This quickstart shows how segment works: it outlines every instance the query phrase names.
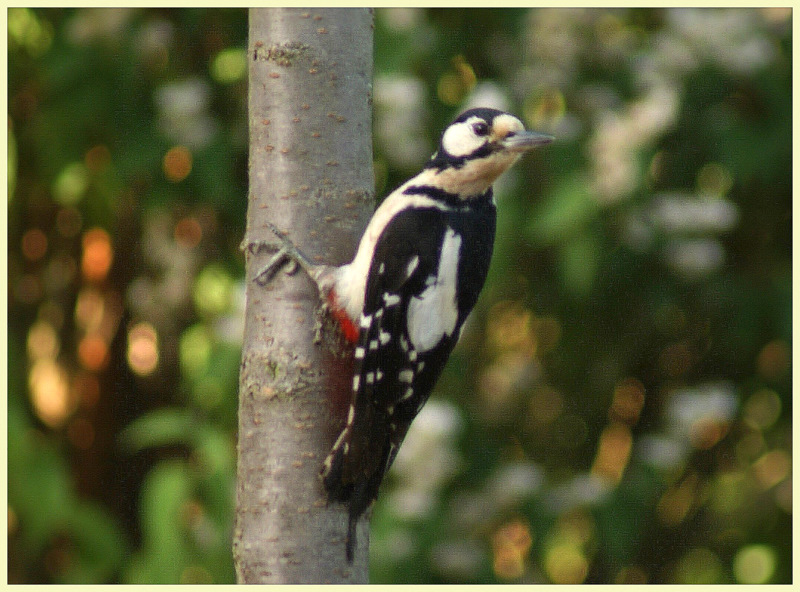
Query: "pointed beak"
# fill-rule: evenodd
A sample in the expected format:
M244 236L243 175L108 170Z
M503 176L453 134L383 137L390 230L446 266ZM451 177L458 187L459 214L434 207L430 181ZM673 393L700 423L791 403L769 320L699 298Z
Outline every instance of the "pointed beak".
M501 141L501 145L506 149L518 152L522 152L544 145L548 144L554 140L554 136L547 134L525 130L525 131L512 133L508 135Z

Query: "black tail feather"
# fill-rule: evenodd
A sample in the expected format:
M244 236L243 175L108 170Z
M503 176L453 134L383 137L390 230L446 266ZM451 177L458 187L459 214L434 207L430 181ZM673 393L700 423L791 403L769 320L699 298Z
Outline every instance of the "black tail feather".
M345 483L343 470L345 461L344 447L339 447L333 451L327 460L322 472L323 484L327 492L330 501L346 503L348 507L348 527L346 541L346 556L349 563L353 562L355 551L357 545L356 534L357 525L360 518L369 508L377 497L378 491L386 471L393 460L395 450L388 444L384 447L383 460L379 469L368 476L363 474L353 482Z
M351 514L349 518L348 528L346 542L346 556L348 563L352 564L354 559L354 554L356 543L356 529L358 521L358 517Z
M330 501L342 502L346 502L350 500L353 494L353 484L344 484L342 475L345 456L342 448L340 447L331 452L323 467L321 474L324 487L327 492Z

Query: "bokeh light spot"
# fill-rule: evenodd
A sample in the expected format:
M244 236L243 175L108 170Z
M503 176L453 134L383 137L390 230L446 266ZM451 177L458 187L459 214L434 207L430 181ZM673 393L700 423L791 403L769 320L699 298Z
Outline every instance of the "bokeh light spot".
M189 216L181 219L176 223L174 231L174 237L176 242L181 245L188 248L196 247L201 241L203 233L202 227L197 218Z
M101 144L92 147L84 154L84 162L89 172L96 173L102 173L111 163L111 154L109 148L106 146Z
M492 349L499 352L508 351L518 351L532 356L535 351L535 345L532 335L533 314L519 303L511 301L500 301L490 308L487 323L487 342Z
M35 12L27 8L9 8L7 14L7 27L9 38L9 43L13 48L14 44L25 48L31 56L36 57L43 55L50 48L53 38L53 28L49 21L38 18Z
M743 413L744 419L754 426L762 430L769 428L778 420L781 414L782 404L779 396L775 391L765 388L755 392L748 398L743 407Z
M473 69L462 55L457 55L452 60L453 70L446 73L441 76L437 84L437 95L441 102L447 105L454 106L460 103L464 98L474 87L477 82L477 78Z
M791 479L786 479L775 487L774 493L776 505L784 512L789 515L791 515L793 511L793 493L792 495L793 485Z
M92 228L85 233L83 237L83 253L81 263L81 269L85 278L91 281L102 281L108 273L113 260L113 250L110 236L104 229L98 228Z
M588 573L588 561L581 549L569 541L564 541L551 546L546 552L544 560L544 568L550 580L556 584L581 584L585 579Z
M533 537L527 524L520 520L515 520L501 526L492 536L493 560L493 568L496 575L502 579L515 579L521 577L525 570L525 561L532 545Z
M736 554L733 561L733 570L737 582L744 584L763 584L768 583L774 573L776 565L776 555L774 549L766 545L756 544L743 547Z
M75 162L66 166L55 179L53 187L53 196L56 201L63 205L73 205L83 198L89 186L89 176L85 165L81 162Z
M37 360L43 358L48 358L55 359L58 355L60 347L60 342L55 329L48 321L36 321L31 327L28 333L27 346L28 355L33 360Z
M78 356L81 363L85 368L91 371L99 371L104 367L107 361L108 349L108 345L104 339L98 334L89 334L82 338L78 345Z
M193 161L191 152L185 146L175 146L167 151L163 159L162 165L164 173L168 180L176 183L185 179L191 172Z
M700 193L708 196L719 197L724 197L729 191L733 184L733 179L732 175L728 169L717 163L709 163L702 167L699 172L697 178L697 186Z
M562 92L556 88L548 88L542 93L528 99L523 107L524 117L531 128L539 128L552 129L562 120L566 113L566 100Z
M668 526L675 526L684 520L695 503L698 487L698 479L696 475L690 474L681 482L672 486L663 494L656 507L658 516L662 523Z
M193 378L197 377L207 366L211 354L212 346L211 339L206 329L203 325L197 324L187 329L181 336L179 343L179 355L181 367L188 377Z
M29 375L29 386L32 406L37 416L43 423L52 428L60 427L72 411L74 406L71 400L67 373L57 362L48 358L44 358L35 362L31 368Z
M46 254L48 243L47 235L40 229L36 227L25 232L21 240L21 247L22 253L29 261L36 261L41 259Z
M730 514L740 509L748 499L749 489L753 488L748 486L750 483L746 474L742 471L728 471L717 476L711 489L710 507L715 511L721 514Z
M728 422L718 418L708 417L697 419L691 426L689 435L690 441L693 447L699 450L708 450L720 442L728 433L730 426Z
M156 369L159 359L158 337L155 329L150 323L142 322L133 326L128 333L127 361L129 366L133 372L141 376L146 376L152 373Z
M784 340L779 339L770 342L766 344L758 355L757 362L758 372L765 378L772 381L778 380L788 371L791 364L791 353L789 347Z
M234 286L233 280L222 266L214 264L210 264L199 273L194 285L193 298L195 306L201 314L214 315L227 311L230 305Z
M596 456L591 471L594 474L607 479L614 483L618 483L621 479L629 461L633 444L633 438L628 426L620 423L610 423L603 431L600 436Z
M609 410L609 419L621 421L632 426L637 422L645 400L645 389L643 384L635 378L626 378L618 383L615 387L611 406Z
M707 548L697 548L689 551L680 559L676 567L675 581L679 584L710 584L719 583L722 576L722 566L719 557Z
M102 294L97 290L90 288L85 288L79 292L76 300L75 309L75 320L78 328L86 332L95 331L101 324L104 316L105 308L105 301Z
M243 79L247 72L247 58L245 50L240 48L229 48L221 51L214 56L211 61L210 70L211 77L217 82L221 84L231 84L239 81Z
M760 484L764 489L768 489L776 485L782 481L788 476L791 469L791 459L785 451L781 450L774 450L765 454L753 464L753 469L757 479Z

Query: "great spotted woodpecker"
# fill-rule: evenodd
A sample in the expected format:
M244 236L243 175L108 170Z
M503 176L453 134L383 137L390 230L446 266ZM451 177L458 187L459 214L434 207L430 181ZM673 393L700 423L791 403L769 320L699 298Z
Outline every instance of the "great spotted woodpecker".
M465 321L476 302L487 275L494 243L496 211L491 184L529 149L552 142L552 136L525 130L519 118L495 109L479 108L466 111L444 130L438 149L420 173L391 193L376 210L363 235L353 262L339 267L313 264L273 226L282 243L279 250L255 279L263 284L286 260L294 260L314 279L334 318L338 319L343 335L355 345L351 400L345 426L324 462L320 475L330 500L347 503L350 511L345 554L352 563L357 521L377 497L378 489L416 415L426 402L460 336Z

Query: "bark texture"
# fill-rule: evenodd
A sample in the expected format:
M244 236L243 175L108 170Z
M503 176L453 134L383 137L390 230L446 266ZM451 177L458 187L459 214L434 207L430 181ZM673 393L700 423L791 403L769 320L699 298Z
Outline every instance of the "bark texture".
M313 343L319 322L317 289L304 273L278 273L265 288L249 281L272 254L265 249L254 255L247 253L247 302L240 383L239 450L234 557L239 583L367 583L368 522L360 524L354 564L345 562L346 507L328 503L317 473L343 421L341 405L349 393L350 367L347 349L327 330L321 343ZM368 9L261 9L249 9L249 67L250 190L245 244L273 238L265 222L276 224L312 259L337 266L350 260L374 205L371 130L372 11Z

